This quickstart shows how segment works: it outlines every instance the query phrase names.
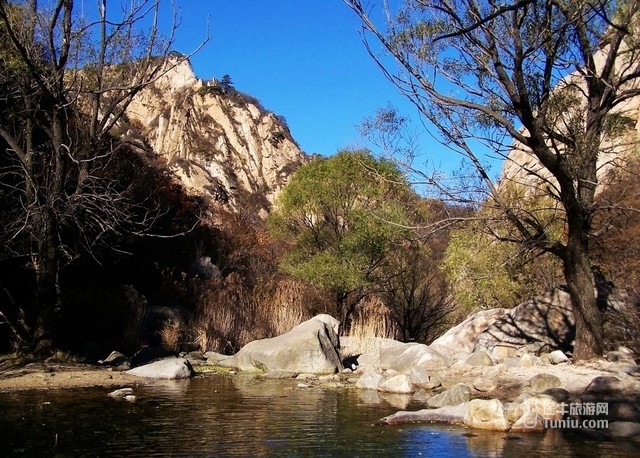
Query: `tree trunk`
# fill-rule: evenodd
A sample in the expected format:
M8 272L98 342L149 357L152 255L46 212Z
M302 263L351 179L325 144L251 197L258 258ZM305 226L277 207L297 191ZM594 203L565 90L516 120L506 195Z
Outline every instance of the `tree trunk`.
M36 354L43 356L49 355L53 351L54 343L55 317L59 296L58 292L59 261L52 218L45 214L40 217L41 228L39 232L41 235L38 241L38 260L36 276L36 284L35 307L36 313L33 337L33 349Z
M602 314L597 305L597 299L593 277L586 244L570 234L564 261L564 272L571 299L576 325L575 339L573 356L575 360L584 360L601 357L604 350L603 340L604 336Z

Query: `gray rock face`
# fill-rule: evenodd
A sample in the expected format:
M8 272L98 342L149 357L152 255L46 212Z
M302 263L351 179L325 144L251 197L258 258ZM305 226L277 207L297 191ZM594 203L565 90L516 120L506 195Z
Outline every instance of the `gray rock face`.
M129 121L113 132L131 141L150 145L156 154L166 159L171 171L191 193L207 196L219 203L237 209L237 197L242 191L262 194L271 202L294 170L306 160L282 118L261 108L255 100L229 97L216 90L215 84L197 79L189 63L183 62L170 69L147 88L136 95L126 112Z
M183 358L167 358L129 370L127 373L135 376L159 379L179 379L191 377L193 371L187 360Z
M339 345L338 333L339 321L328 315L319 315L297 326L290 331L277 337L250 342L229 360L224 363L244 371L260 371L267 372L272 371L323 374L339 372L343 369L338 351Z
M379 367L384 370L394 370L407 375L411 373L414 368L419 367L425 369L438 369L447 367L452 363L449 359L438 352L423 344L410 343L392 346L382 350L380 353Z
M498 309L485 310L472 314L462 322L449 330L444 334L432 342L431 346L436 349L440 346L450 349L454 353L461 352L472 353L476 345L479 335L483 332L498 319L505 315L510 310L505 308L496 308Z
M495 321L482 332L478 336L474 351L483 350L490 352L497 346L512 346L517 349L532 343L539 343L551 349L568 348L572 346L575 324L569 295L564 289L556 288L546 294L519 305Z

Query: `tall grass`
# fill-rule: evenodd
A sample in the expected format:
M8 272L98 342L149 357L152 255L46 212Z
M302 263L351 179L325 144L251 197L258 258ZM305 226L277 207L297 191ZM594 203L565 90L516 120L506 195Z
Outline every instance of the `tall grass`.
M179 350L182 341L183 333L182 325L178 322L170 320L165 320L162 327L159 332L161 340L162 347L166 350L176 352Z
M377 351L384 347L385 343L384 339L390 339L395 337L396 333L396 329L388 311L382 302L378 298L372 297L364 301L360 306L352 321L350 329L347 335L348 339L343 339L342 354L345 356L356 355L373 351Z
M198 343L202 351L214 351L227 354L232 354L251 341L275 336L285 333L311 316L304 304L304 287L290 280L284 280L277 283L272 283L248 290L243 284L239 275L232 274L226 279L214 282L200 294L196 308L195 319L190 326L191 337Z

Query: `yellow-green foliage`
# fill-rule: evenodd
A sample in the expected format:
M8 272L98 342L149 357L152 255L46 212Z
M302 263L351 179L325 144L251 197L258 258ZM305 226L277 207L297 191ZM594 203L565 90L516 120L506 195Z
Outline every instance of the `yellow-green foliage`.
M364 286L371 281L373 272L391 249L408 231L399 225L408 225L408 218L405 208L412 193L404 178L393 163L382 159L376 159L368 151L342 151L332 157L316 159L303 167L295 174L278 199L269 221L269 225L273 233L291 243L291 248L281 264L285 270L296 277L317 287L330 289L338 293L345 293Z
M561 267L559 260L522 243L521 235L496 208L489 204L479 212L477 220L473 224L453 232L446 253L443 267L458 305L471 310L482 308L511 307L545 290L562 282ZM548 196L537 196L530 187L526 193L524 187L511 183L501 188L501 198L507 200L511 209L519 215L522 221L534 221L543 228L549 240L563 241L564 233L564 215L555 201Z

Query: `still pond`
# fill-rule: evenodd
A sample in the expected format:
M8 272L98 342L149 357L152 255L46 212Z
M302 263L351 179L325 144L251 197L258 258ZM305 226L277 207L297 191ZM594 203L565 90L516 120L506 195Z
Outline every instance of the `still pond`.
M297 388L297 381L263 380L242 376L211 375L135 388L136 402L111 399L106 388L11 393L0 394L0 456L117 456L136 457L177 456L310 457L315 456L338 457L550 457L554 458L596 456L609 458L640 456L640 447L630 443L589 441L557 431L528 434L491 433L450 426L417 424L392 426L374 426L375 421L404 408L419 409L424 407L415 401L408 403L401 397L380 398L376 393L355 389Z

